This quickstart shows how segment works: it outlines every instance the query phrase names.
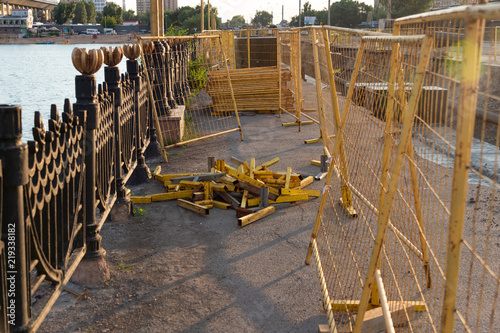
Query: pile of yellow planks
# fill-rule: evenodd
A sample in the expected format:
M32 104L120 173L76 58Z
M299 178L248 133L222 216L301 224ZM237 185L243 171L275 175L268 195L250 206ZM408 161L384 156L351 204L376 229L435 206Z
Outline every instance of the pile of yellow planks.
M319 191L303 189L315 180L312 176L304 177L300 174L293 173L290 166L285 172L270 171L269 167L279 162L279 157L257 166L253 157L250 161L241 161L231 156L231 162L236 166L230 166L223 160L217 160L211 168L211 173L158 174L154 177L165 185L166 193L131 197L132 203L148 203L176 199L178 206L188 209L203 215L208 215L211 208L216 207L222 209L235 208L239 226L244 226L274 213L276 208L271 204L290 203L307 200L321 196Z
M276 66L272 67L263 67L239 69L233 69L229 71L237 107L239 111L270 111L275 112L279 110L279 88L278 71ZM214 113L220 113L234 111L230 90L228 84L227 75L226 71L219 71L208 71L209 81L208 79L207 91L212 98ZM289 69L282 69L281 73L282 87L281 91L282 103L286 109L293 109L294 105L294 95L288 87L291 80L291 73Z

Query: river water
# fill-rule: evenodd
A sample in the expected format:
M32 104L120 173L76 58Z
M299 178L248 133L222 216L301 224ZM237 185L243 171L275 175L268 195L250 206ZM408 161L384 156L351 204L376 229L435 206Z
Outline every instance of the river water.
M31 130L35 111L40 111L46 127L50 112L51 104L57 104L60 114L63 110L64 99L68 97L73 104L75 100L75 76L80 74L74 67L71 60L71 53L75 47L94 49L104 46L117 46L115 45L91 44L65 45L60 44L51 44L47 45L0 45L0 104L12 104L21 105L23 112L23 141L32 140ZM104 81L104 66L96 74L98 84ZM119 66L121 72L126 72L126 57Z

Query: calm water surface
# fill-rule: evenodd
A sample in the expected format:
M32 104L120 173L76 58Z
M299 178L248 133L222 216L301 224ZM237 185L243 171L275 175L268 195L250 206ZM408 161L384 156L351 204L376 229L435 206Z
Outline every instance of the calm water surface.
M64 99L68 97L73 104L75 100L75 76L80 73L72 66L71 53L76 46L81 48L94 49L103 46L117 46L115 45L91 44L68 45L52 44L50 45L0 45L0 104L16 104L22 106L23 114L23 142L32 139L31 131L35 111L40 111L47 128L47 120L50 116L50 110L51 104L57 104L60 114L63 110ZM104 66L96 74L98 84L104 81ZM126 70L126 57L119 66L122 73Z

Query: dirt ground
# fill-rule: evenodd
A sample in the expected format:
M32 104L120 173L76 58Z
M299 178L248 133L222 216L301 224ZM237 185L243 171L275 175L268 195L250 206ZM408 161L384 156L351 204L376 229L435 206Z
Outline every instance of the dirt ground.
M107 260L111 273L111 279L101 285L84 286L70 285L80 293L88 293L85 300L65 291L40 328L40 332L317 332L319 324L328 324L323 309L319 282L314 265L306 266L304 262L314 221L319 204L319 198L302 203L278 205L275 214L245 227L238 227L234 210L211 209L209 216L203 216L176 206L176 202L161 202L145 205L135 205L136 215L127 221L106 222L102 230L102 246L107 252ZM282 160L270 169L284 171L289 166L296 172L306 175L316 175L321 170L310 164L310 159L319 159L323 144L304 145L304 140L319 137L318 125L303 126L300 134L296 127L282 127L280 123L293 121L290 117L267 114L242 113L241 118L246 141L241 142L237 132L170 150L168 165L158 160L148 160L150 169L162 165L162 173L206 171L208 156L228 160L232 156L242 159L256 158L257 164L278 157ZM134 195L165 192L163 185L156 180L146 184L129 187ZM320 191L324 181L317 181L306 188Z

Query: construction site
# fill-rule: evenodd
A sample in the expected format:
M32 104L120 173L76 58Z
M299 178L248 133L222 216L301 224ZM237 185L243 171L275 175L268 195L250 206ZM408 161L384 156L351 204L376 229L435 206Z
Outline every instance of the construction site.
M147 132L155 149L145 156L147 182L132 182L124 175L117 184L133 213L112 211L86 238L99 238L98 250L101 272L76 270L70 282L62 283L57 302L41 316L38 332L490 332L500 332L500 313L497 309L500 287L500 186L497 173L500 160L500 74L496 43L500 7L498 3L463 6L396 19L391 31L370 31L324 26L287 29L232 31L206 30L195 36L163 36L161 8L152 3L152 37L138 37L138 43L94 53L112 67L125 55L137 64L144 87L136 91L146 101L135 109L152 115L135 123L118 118L131 133ZM112 152L117 161L134 149L126 145L142 136L125 137L121 156L98 139L96 145ZM83 76L94 73L85 69L86 50L74 50L73 63ZM90 210L108 214L100 202ZM118 175L129 167L125 162L118 165ZM38 294L32 293L33 307Z

